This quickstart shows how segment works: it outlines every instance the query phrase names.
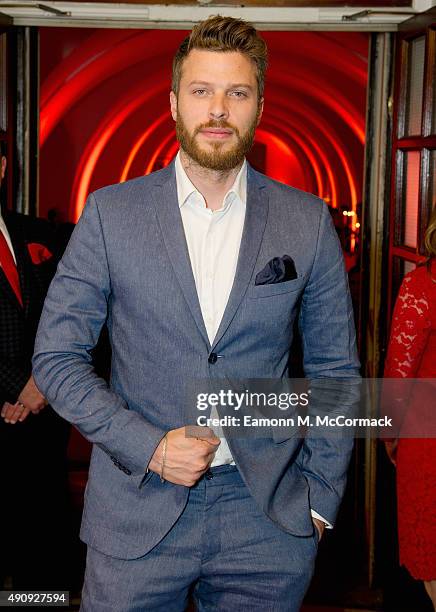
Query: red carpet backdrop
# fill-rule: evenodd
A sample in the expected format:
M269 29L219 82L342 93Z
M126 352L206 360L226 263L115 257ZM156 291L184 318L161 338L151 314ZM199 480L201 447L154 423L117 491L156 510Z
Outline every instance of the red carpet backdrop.
M167 165L177 151L173 123L169 111L169 95L172 57L186 31L40 28L41 83L40 89L40 216L46 217L49 209L56 209L60 221L77 221L88 193L102 186L140 176ZM302 32L264 32L270 54L270 64L265 91L266 105L250 160L255 167L278 180L319 195L330 205L355 210L361 200L363 167L368 50L368 35L362 33Z

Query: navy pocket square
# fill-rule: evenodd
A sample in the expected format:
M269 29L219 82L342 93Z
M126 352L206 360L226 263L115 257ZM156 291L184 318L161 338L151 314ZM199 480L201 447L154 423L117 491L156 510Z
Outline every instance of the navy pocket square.
M298 277L293 259L288 255L283 255L283 257L275 257L269 261L265 267L255 276L255 285L275 284L295 279Z

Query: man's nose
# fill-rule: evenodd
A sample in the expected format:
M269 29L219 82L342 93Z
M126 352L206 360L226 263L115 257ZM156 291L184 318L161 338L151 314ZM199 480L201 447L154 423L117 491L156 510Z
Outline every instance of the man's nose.
M224 94L217 94L212 97L209 109L209 117L212 119L217 120L228 119L228 113L227 102L226 98Z

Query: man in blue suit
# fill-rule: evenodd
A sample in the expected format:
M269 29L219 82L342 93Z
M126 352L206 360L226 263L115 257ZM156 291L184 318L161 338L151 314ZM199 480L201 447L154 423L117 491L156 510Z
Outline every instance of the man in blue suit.
M272 427L269 436L217 438L209 428L189 436L185 388L196 379L212 381L234 379L281 379L287 376L294 321L298 320L302 339L305 375L310 379L359 380L352 309L342 254L326 205L317 198L274 181L253 170L246 161L263 108L263 90L267 56L266 45L249 23L215 16L197 25L175 54L170 102L181 151L167 169L91 194L51 286L39 328L34 359L34 380L56 410L73 424L94 444L80 537L89 545L81 609L85 612L181 611L191 591L200 611L298 611L312 574L318 545L324 527L333 525L344 488L352 440L343 438L298 437L295 432ZM112 368L109 386L94 373L89 355L106 321L112 349Z

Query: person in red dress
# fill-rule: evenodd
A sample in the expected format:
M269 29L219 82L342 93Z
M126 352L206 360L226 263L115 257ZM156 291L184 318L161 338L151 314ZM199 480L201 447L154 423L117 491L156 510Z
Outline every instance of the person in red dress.
M436 611L436 438L410 437L417 426L423 431L435 419L436 401L436 390L433 380L424 385L414 385L398 439L385 441L386 449L390 459L396 465L398 512L398 529L400 561L415 579L422 580ZM384 374L386 378L415 378L436 379L436 210L435 206L425 236L425 244L428 255L427 263L419 266L404 277L395 306Z

